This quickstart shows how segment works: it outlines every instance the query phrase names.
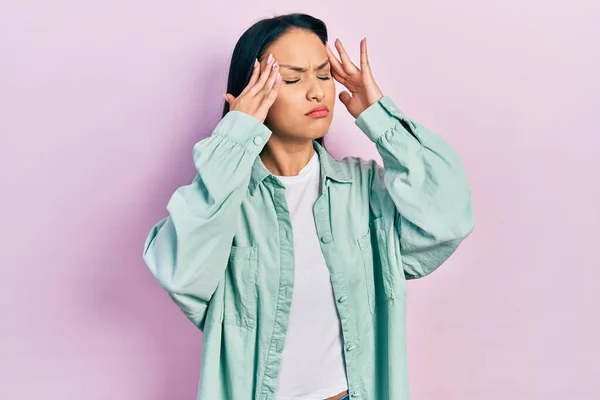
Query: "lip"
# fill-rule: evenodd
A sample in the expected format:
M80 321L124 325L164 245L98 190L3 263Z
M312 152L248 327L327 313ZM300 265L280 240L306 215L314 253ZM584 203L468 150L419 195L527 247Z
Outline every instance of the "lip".
M305 114L309 117L314 118L321 118L325 117L329 114L329 110L327 106L319 106L314 108L307 113Z

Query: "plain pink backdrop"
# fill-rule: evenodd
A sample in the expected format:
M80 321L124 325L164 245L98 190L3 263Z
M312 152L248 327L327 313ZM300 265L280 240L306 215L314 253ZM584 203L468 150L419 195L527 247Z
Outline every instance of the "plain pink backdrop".
M0 292L0 399L181 400L195 398L200 371L201 335L183 316L150 275L142 259L142 245L152 225L166 215L165 205L173 191L193 178L192 145L209 134L219 118L230 53L239 35L259 18L300 10L326 20L332 38L340 37L356 60L360 38L368 36L372 68L381 87L405 112L451 142L462 157L471 183L476 214L476 231L444 266L427 278L409 283L409 355L413 400L595 400L600 398L599 292L600 288L600 179L598 107L600 103L600 2L591 0L518 1L432 0L405 2L367 1L368 7L359 2L305 0L292 8L260 0L252 2L163 1L7 1L0 8L0 109L2 201ZM353 155L379 159L375 149L339 102L327 143L334 156Z

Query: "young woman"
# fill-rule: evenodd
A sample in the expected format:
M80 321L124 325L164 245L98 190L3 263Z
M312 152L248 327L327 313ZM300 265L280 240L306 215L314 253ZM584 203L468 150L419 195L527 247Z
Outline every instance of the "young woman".
M402 113L377 85L368 61L366 39L361 40L360 65L353 64L339 40L334 43L340 58L328 47L326 25L320 20L300 13L262 20L246 31L237 43L232 57L223 117L209 137L196 143L193 153L197 174L193 182L177 189L167 205L169 216L156 224L145 243L144 258L150 270L189 319L203 332L202 376L197 399L269 400L376 399L405 400L409 398L405 330L406 280L426 276L442 264L473 229L470 190L457 154L441 139ZM347 88L338 97L382 156L383 168L374 162L352 157L337 161L328 154L321 141L331 125L336 98L335 79Z

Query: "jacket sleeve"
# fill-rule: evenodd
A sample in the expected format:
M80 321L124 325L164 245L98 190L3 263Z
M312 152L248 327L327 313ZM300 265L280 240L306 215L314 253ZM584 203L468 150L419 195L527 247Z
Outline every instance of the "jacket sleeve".
M473 231L474 223L470 189L458 155L447 143L423 126L409 119L395 105L389 97L385 96L360 114L355 123L374 143L383 161L383 168L373 162L371 189L374 198L390 197L394 206L387 218L394 225L396 245L399 249L405 276L409 279L421 278L431 273L447 260L460 244Z
M251 116L238 111L229 111L217 125L211 136L196 143L193 149L193 158L197 173L192 183L178 188L167 203L168 216L160 221L151 229L144 246L143 257L150 271L190 320L203 330L209 302L225 272L242 202L247 192L253 164L271 135L271 131L262 123Z

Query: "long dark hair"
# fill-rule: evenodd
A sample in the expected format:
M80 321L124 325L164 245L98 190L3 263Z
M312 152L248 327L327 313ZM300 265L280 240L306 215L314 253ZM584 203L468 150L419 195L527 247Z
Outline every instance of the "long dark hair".
M327 27L323 21L307 14L293 13L265 19L258 21L243 33L239 39L234 49L231 60L226 93L231 94L236 97L242 92L249 82L255 59L261 59L264 55L266 49L280 37L291 29L302 29L310 31L317 35L324 44L328 39ZM224 102L222 118L229 112L229 102ZM323 146L323 137L316 140Z

